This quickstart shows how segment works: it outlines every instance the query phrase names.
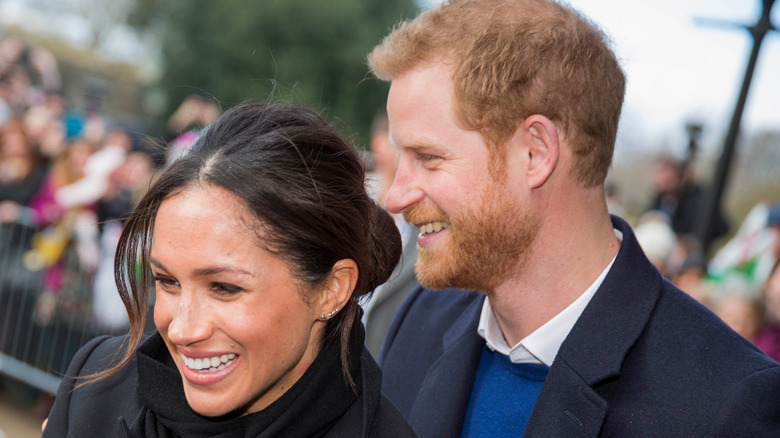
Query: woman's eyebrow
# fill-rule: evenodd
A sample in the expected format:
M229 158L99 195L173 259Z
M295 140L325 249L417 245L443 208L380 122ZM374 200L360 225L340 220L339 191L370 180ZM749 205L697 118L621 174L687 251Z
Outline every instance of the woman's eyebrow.
M238 267L232 266L215 266L195 270L194 273L197 276L202 276L211 275L219 273L225 272L242 275L254 276L253 274L245 270Z
M194 276L206 276L225 272L254 277L252 273L239 267L228 265L217 265L217 266L202 268L193 271ZM168 273L168 269L158 260L151 258L149 260L150 264Z

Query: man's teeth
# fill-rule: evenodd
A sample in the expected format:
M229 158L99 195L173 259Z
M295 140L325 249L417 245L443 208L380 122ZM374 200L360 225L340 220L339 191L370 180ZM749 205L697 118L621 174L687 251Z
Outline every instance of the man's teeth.
M182 355L183 362L188 368L199 371L210 372L222 370L231 364L236 359L236 354L230 353L208 358L200 358L194 359Z
M449 224L445 222L437 221L436 222L432 222L422 225L418 226L418 229L421 235L426 235L431 233L440 231L440 230L448 228Z

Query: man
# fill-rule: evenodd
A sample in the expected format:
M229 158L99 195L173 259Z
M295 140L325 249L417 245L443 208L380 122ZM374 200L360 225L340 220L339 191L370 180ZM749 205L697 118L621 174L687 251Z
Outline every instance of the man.
M467 0L448 3L396 28L368 57L375 76L391 82L388 104L390 138L400 152L399 167L386 206L419 228L417 278L426 289L414 290L396 315L380 355L384 390L421 437L491 436L588 437L687 436L780 436L780 367L725 326L715 316L665 281L645 257L625 221L608 215L603 185L611 159L624 92L624 74L601 32L573 10L548 0Z

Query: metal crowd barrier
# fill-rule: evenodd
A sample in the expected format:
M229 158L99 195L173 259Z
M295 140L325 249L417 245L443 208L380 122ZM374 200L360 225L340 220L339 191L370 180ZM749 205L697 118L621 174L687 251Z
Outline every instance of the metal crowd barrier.
M66 262L64 287L55 295L44 296L43 280L46 270L35 264L32 252L38 230L29 225L18 223L0 224L0 374L13 378L40 390L54 394L61 379L77 349L97 334L90 320L91 310L91 282L89 276L78 269L78 261L74 263L75 251L67 250L64 256Z

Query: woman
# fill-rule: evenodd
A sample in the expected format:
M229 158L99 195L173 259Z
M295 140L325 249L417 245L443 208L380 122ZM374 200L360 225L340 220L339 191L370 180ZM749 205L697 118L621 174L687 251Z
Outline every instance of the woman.
M289 436L414 436L399 414L379 392L379 369L364 349L358 299L386 280L400 256L400 238L391 217L371 202L363 187L364 171L356 153L314 113L304 108L246 104L228 111L202 134L190 154L174 162L152 186L129 218L120 240L115 267L118 288L129 313L131 328L128 338L96 338L74 358L68 373L82 378L64 378L43 436L218 436L222 437ZM147 305L146 290L153 280L157 291L153 317L158 331L142 341Z

